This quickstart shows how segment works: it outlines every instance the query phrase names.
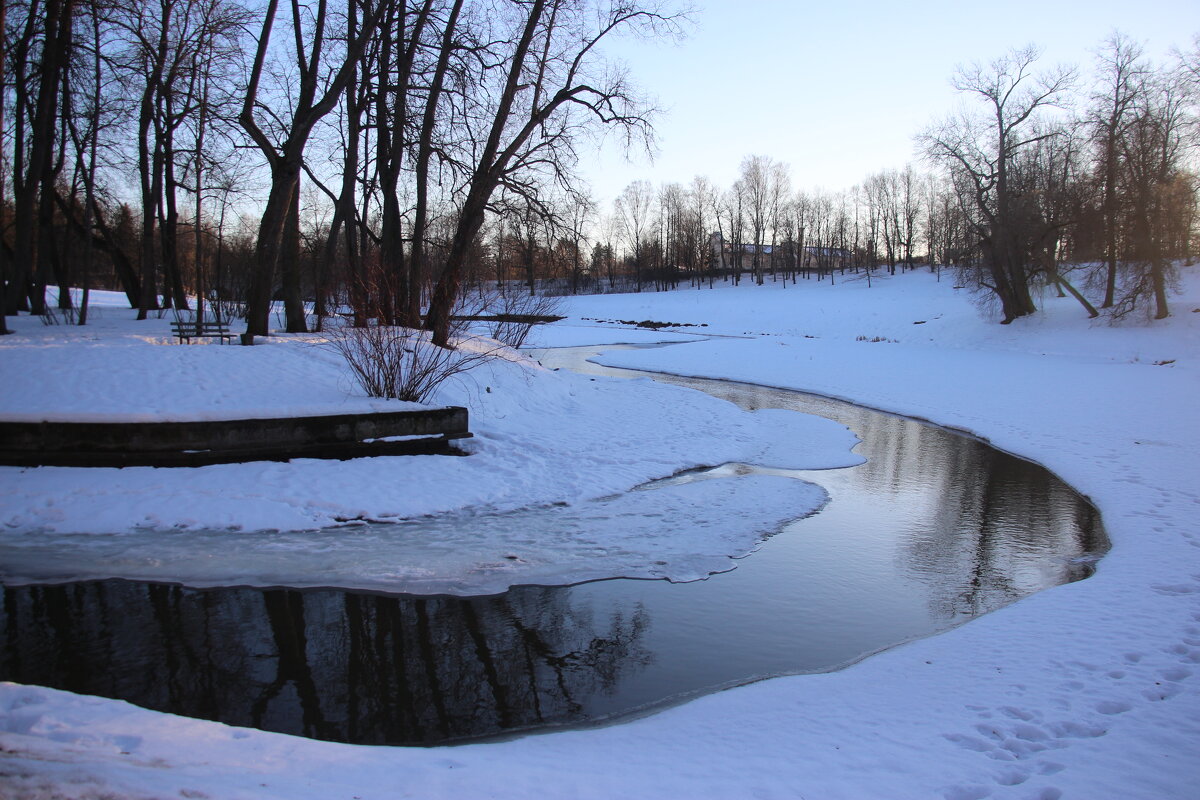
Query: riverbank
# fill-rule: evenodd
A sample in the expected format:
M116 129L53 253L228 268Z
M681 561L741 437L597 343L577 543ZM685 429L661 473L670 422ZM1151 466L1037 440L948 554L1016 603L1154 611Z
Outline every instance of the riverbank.
M1043 298L1047 312L1003 328L983 318L961 292L923 272L865 284L814 283L575 299L568 303L569 322L544 329L543 344L636 341L668 336L601 323L600 319L646 319L708 324L705 332L734 338L607 357L625 364L813 390L971 430L1004 448L1043 463L1098 504L1114 547L1091 579L1046 591L942 635L882 653L841 672L772 680L706 697L656 715L611 727L442 750L379 749L330 745L155 714L118 703L28 687L0 686L0 747L16 797L183 796L254 798L396 797L398 787L416 797L602 797L1055 798L1191 797L1200 774L1194 751L1200 720L1200 538L1194 520L1200 508L1200 428L1194 416L1200 331L1200 285L1193 267L1166 323L1114 327L1087 321L1074 301ZM653 451L628 447L609 460L638 463ZM642 392L638 383L621 382L607 401ZM575 444L603 449L603 438L576 432ZM546 412L572 395L561 390L546 398ZM678 442L674 427L654 441ZM521 482L512 495L542 490Z
M430 404L469 406L472 438L459 441L468 458L425 455L221 464L196 468L0 467L0 580L13 583L114 578L187 582L194 586L243 585L325 586L416 593L490 594L520 583L562 583L622 576L692 580L729 567L784 523L820 508L826 495L814 486L772 491L772 479L731 479L755 488L714 511L688 499L688 490L672 488L656 495L686 535L625 522L641 502L629 489L682 470L734 461L788 468L817 468L859 463L850 452L857 440L844 426L803 414L743 412L709 396L643 382L600 381L547 369L515 351L498 352L496 357L440 386ZM109 294L86 327L46 326L28 316L14 320L18 334L0 338L0 367L10 379L0 385L0 419L164 424L184 420L271 419L420 410L420 405L368 398L356 387L344 360L316 335L274 337L260 346L180 345L170 335L169 318L140 321ZM592 523L533 538L490 521L507 513L571 506ZM433 542L414 530L362 526L454 514Z

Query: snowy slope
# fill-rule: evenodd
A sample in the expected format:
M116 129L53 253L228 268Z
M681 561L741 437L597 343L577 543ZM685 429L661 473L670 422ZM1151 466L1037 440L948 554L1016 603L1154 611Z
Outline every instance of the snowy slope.
M545 797L1068 798L1191 798L1200 784L1200 699L1196 674L1200 667L1200 428L1195 416L1200 327L1200 275L1192 268L1167 322L1116 327L1086 320L1074 301L1046 297L1046 312L1003 328L982 318L963 293L923 272L865 283L817 283L572 299L567 327L542 329L545 341L630 341L626 331L608 330L593 319L654 319L710 325L704 331L731 338L605 356L611 362L808 389L968 429L1048 466L1098 504L1114 546L1091 579L1046 591L944 634L891 650L836 673L777 679L699 699L649 717L599 729L532 736L510 742L426 750L371 748L326 744L156 714L115 702L30 687L0 685L0 745L7 792L15 797L174 796L241 798ZM556 411L631 401L642 414L691 402L636 381L577 399L605 381L542 382L540 376L505 410L478 409L484 457L495 462L504 486L456 495L443 506L535 502L585 486L556 475L549 489L521 481L517 448L488 450L488 445L535 436L526 453L536 461L553 458L554 442L566 437L574 452L618 490L679 465L761 447L761 437L700 402L695 412L738 431L735 443L703 442L702 453L677 451L682 413L663 414L670 428L651 443L626 445L619 469L588 450L599 446L611 421ZM3 472L4 524L25 534L61 523L43 509L60 477L12 491L26 477ZM541 424L502 426L525 407ZM121 484L157 486L157 476L130 475ZM538 428L552 427L554 436L538 440Z

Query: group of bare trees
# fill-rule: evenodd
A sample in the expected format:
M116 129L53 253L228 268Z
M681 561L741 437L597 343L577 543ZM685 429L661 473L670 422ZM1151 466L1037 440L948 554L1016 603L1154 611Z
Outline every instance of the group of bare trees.
M701 175L687 185L672 183L656 188L644 180L631 183L616 200L605 243L623 248L625 266L634 287L672 288L682 282L712 286L717 279L737 283L746 277L760 285L768 280L794 282L801 277L825 277L850 271L868 276L876 269L912 268L919 263L950 263L961 257L964 225L944 183L931 175L918 173L913 167L878 172L847 192L795 190L789 166L768 156L754 155L744 158L737 179L724 191Z
M127 4L85 0L0 0L0 16L4 21L0 115L0 185L12 192L0 198L0 266L3 276L3 313L47 313L45 287L58 284L60 308L73 309L71 286L85 290L78 321L86 322L86 292L91 281L109 272L143 316L160 304L186 306L185 264L194 264L187 287L196 293L201 260L211 251L194 219L220 226L237 178L237 159L231 139L216 125L236 88L235 77L246 10L221 0L165 0L159 3ZM181 204L190 194L193 224L181 223ZM184 239L190 226L192 248Z
M1037 283L1068 289L1094 317L1098 311L1068 280L1061 266L1065 260L1099 262L1101 268L1084 271L1083 279L1097 291L1099 305L1120 316L1140 306L1151 307L1155 319L1168 316L1167 293L1174 260L1191 256L1197 207L1197 180L1189 150L1194 150L1200 89L1199 50L1165 67L1154 67L1128 38L1114 33L1098 51L1095 80L1082 100L1078 97L1079 78L1073 68L1038 69L1036 49L1015 50L992 62L959 69L955 86L978 101L977 114L967 112L934 126L921 137L928 154L945 168L978 253L965 273L996 296L1004 323L1036 311L1031 287Z
M968 101L963 111L929 127L918 139L933 171L884 170L846 192L798 191L787 165L768 156L748 155L728 189L699 176L689 184L633 182L603 214L573 175L580 138L598 127L616 128L632 140L650 133L650 111L600 52L605 38L627 31L650 37L675 36L685 16L660 0L166 0L131 4L100 0L0 0L0 311L48 314L46 287L57 284L59 306L85 322L87 287L121 288L140 314L210 302L246 318L246 341L270 332L272 302L282 300L286 330L299 332L337 312L353 323L427 327L440 345L449 344L451 318L467 284L523 285L530 293L549 282L563 292L739 281L775 281L943 265L997 300L1004 322L1032 313L1042 286L1073 293L1092 314L1147 308L1164 317L1173 261L1193 253L1197 204L1196 145L1200 47L1166 65L1152 65L1133 41L1115 33L1099 50L1090 81L1069 69L1043 69L1031 48L960 69L953 80Z
M12 187L12 197L0 196L0 263L5 313L45 313L46 286L58 284L63 308L74 303L69 288L106 274L116 279L143 316L161 307L187 308L190 298L238 291L248 341L269 332L272 301L283 300L287 331L305 331L311 317L348 309L355 324L427 326L438 344L449 344L449 321L465 281L482 270L485 223L524 217L548 220L580 245L586 205L572 175L579 138L598 126L615 127L632 140L649 134L651 110L636 97L623 71L606 64L600 45L613 35L675 36L686 15L660 0L163 0L133 4L94 0L0 0L4 26L0 104L0 186ZM236 212L257 218L250 261L227 261L225 247ZM333 212L314 229L301 231L301 195L316 186ZM103 256L104 268L80 267L80 250ZM133 235L120 235L119 220L134 221ZM577 253L576 276L587 271Z
M1037 49L1017 49L989 63L962 66L952 81L968 100L962 111L930 126L917 140L933 171L922 173L911 167L874 173L848 192L794 191L787 165L760 154L745 158L734 184L722 192L700 177L692 185L633 183L617 199L611 220L636 285L673 286L681 280L710 284L716 276L736 282L745 274L757 282L856 272L870 280L873 270L953 267L957 279L997 301L1003 323L1034 312L1036 292L1044 288L1076 296L1091 317L1106 309L1117 318L1141 307L1158 319L1168 315L1167 292L1175 261L1195 255L1198 199L1194 156L1200 135L1200 48L1155 67L1128 38L1115 33L1099 48L1090 83L1071 68L1039 69Z

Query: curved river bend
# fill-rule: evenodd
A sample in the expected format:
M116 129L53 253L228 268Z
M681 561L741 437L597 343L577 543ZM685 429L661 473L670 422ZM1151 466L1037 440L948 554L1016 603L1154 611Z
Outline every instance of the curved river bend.
M1107 546L1097 511L1047 470L945 429L823 398L743 384L655 375L657 379L701 389L749 408L785 408L830 417L850 427L863 441L857 449L867 463L843 470L780 472L823 485L832 499L819 514L790 524L732 571L687 584L615 579L562 587L515 587L504 594L482 597L390 595L347 591L237 588L203 589L116 580L4 587L0 616L0 678L120 699L172 713L329 740L369 744L435 744L604 721L659 708L701 694L771 676L837 669L889 646L938 632L1042 589L1086 577ZM584 358L606 347L542 352L543 363L602 374L639 375L585 364ZM712 475L701 472L672 480L704 480ZM717 470L754 471L749 465L728 465Z

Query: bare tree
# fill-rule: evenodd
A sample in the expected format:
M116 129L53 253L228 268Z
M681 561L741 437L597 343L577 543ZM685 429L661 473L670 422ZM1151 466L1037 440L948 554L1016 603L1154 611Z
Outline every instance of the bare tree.
M1114 303L1114 314L1121 315L1133 309L1142 298L1153 298L1155 320L1168 317L1167 286L1173 273L1171 259L1187 252L1196 205L1196 179L1184 169L1185 150L1188 144L1187 132L1194 124L1185 77L1178 69L1157 74L1143 95L1122 144L1122 158L1124 162L1124 192L1128 198L1131 273L1124 295Z
M1089 300L1070 283L1062 267L1063 251L1068 229L1076 225L1085 202L1083 197L1087 183L1082 162L1083 143L1077 123L1059 123L1041 132L1048 133L1022 154L1017 163L1015 186L1019 192L1018 205L1023 212L1023 226L1030 231L1029 242L1032 258L1040 263L1047 285L1054 286L1062 297L1065 290L1081 304L1090 318L1099 315Z
M84 206L82 227L85 233L84 242L83 269L80 277L82 290L77 319L79 325L86 325L90 296L90 286L94 252L93 238L90 234L93 220L97 213L96 187L99 132L102 125L102 97L104 86L101 15L95 3L88 5L88 18L91 24L89 45L90 49L88 92L92 99L89 108L78 115L87 120L87 128L81 134L77 117L72 108L73 93L69 73L64 84L64 108L68 128L76 154L76 173L84 186Z
M514 34L505 49L498 78L492 84L494 69L484 75L493 92L484 104L486 121L471 152L469 173L458 209L458 222L447 251L446 263L432 294L426 324L434 332L433 343L449 347L450 315L460 291L465 260L481 226L492 194L502 184L507 190L528 195L535 192L539 172L564 183L567 169L574 159L573 142L589 124L614 125L631 135L648 134L650 127L646 109L634 97L623 73L598 69L596 47L615 32L631 30L649 36L674 35L680 16L663 11L655 4L624 0L600 7L564 0L529 0L514 20Z
M698 174L693 178L689 193L692 205L692 211L699 236L697 244L697 256L699 260L700 275L696 285L701 286L703 276L707 277L710 288L713 287L715 274L720 263L721 254L713 252L710 236L713 232L711 227L714 223L719 226L719 216L716 212L717 195L719 194L709 178Z
M770 250L769 263L774 278L777 261L777 247L786 212L786 203L792 192L790 169L786 163L773 160L769 166L767 194L767 225L770 230L769 245Z
M809 242L812 202L811 198L807 193L798 191L789 207L794 218L795 242L795 261L793 268L798 272L803 270Z
M741 276L743 269L744 241L746 226L747 191L743 180L737 179L729 190L725 193L722 205L725 211L731 251L730 267L732 268L735 286L740 284Z
M14 234L12 284L16 289L7 299L9 313L14 313L27 302L32 314L46 314L45 296L50 248L54 243L51 227L58 169L55 163L55 147L63 144L57 130L60 88L73 44L72 26L76 0L33 0L25 10L26 15L12 58L18 69L14 76L16 91L13 179L14 197ZM26 143L26 116L29 111L28 138ZM35 77L27 73L33 65Z
M159 115L161 90L171 54L172 16L176 10L175 0L161 0L156 4L137 5L129 8L123 23L133 41L131 55L125 72L133 86L140 81L137 121L137 157L142 218L140 294L138 320L146 319L149 311L158 308L157 289L157 256L155 248L159 203L163 190L163 176L162 119Z
M647 181L639 180L628 184L614 202L614 217L617 227L631 251L634 262L636 284L639 292L642 288L644 272L644 245L650 231L654 194L652 186Z
M331 25L326 0L316 0L315 8L292 0L290 21L294 42L294 65L300 86L290 109L283 111L260 100L260 88L280 0L269 0L239 120L240 124L265 157L270 168L271 183L259 226L254 269L247 297L247 328L242 342L252 344L255 336L269 334L269 312L275 277L281 268L289 271L297 266L282 259L284 232L293 206L297 201L305 148L316 123L333 109L353 73L388 3L380 0L372 7L368 4L357 30L345 32L345 51L336 57L327 52ZM286 311L288 332L308 330L295 276L284 273ZM261 114L277 124L264 127L260 122Z
M1101 85L1093 95L1089 120L1098 149L1099 173L1103 191L1102 213L1104 229L1104 256L1107 267L1104 298L1101 307L1108 308L1114 305L1118 270L1118 237L1120 205L1118 199L1118 186L1121 167L1122 141L1126 136L1148 70L1142 58L1142 48L1120 32L1114 32L1105 41L1097 56Z
M570 193L566 199L566 211L564 215L569 229L570 245L570 278L571 294L579 293L583 272L583 247L587 237L587 233L595 219L597 209L594 200L588 194Z
M410 274L404 284L407 294L402 300L402 320L409 326L420 327L420 291L419 282L428 268L425 255L425 241L429 224L429 197L431 161L435 150L434 130L444 117L439 111L452 57L458 48L458 26L463 10L463 0L454 0L442 26L442 33L435 66L425 93L425 102L417 140L416 157L413 177L416 195L413 222Z
M1039 111L1058 103L1075 78L1072 70L1062 67L1038 74L1033 71L1040 52L1032 46L1012 51L986 65L976 64L960 67L952 83L960 91L974 96L984 103L987 112L982 118L965 115L948 120L928 130L922 137L927 154L950 167L973 209L972 223L985 255L987 271L980 284L995 294L1001 303L1002 325L1036 311L1030 288L1031 264L1022 242L1010 173L1018 153L1048 135L1029 131Z
M917 233L917 223L921 208L920 195L917 185L917 178L910 163L898 175L898 206L902 225L900 229L898 239L903 248L905 265L912 270L914 258L913 252Z
M773 187L775 161L768 156L753 155L745 157L741 163L739 180L744 192L752 240L751 264L755 281L760 286L763 282L763 267L762 263L767 229L771 219L772 199L775 194Z
M369 307L374 304L366 296L369 280L365 274L360 245L360 216L357 211L357 190L359 183L359 166L363 145L363 131L372 94L386 95L386 92L374 93L375 86L369 76L371 62L381 57L366 50L357 62L351 64L340 111L340 187L337 193L327 190L333 205L333 215L318 267L315 314L317 328L322 330L327 313L326 302L334 284L340 239L345 249L346 272L345 276L355 327L367 325ZM358 32L358 2L351 0L347 4L346 29L351 37ZM310 172L313 183L322 188L323 184ZM389 19L382 24L391 24Z

